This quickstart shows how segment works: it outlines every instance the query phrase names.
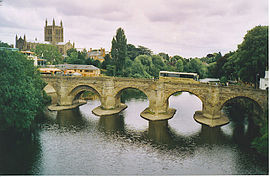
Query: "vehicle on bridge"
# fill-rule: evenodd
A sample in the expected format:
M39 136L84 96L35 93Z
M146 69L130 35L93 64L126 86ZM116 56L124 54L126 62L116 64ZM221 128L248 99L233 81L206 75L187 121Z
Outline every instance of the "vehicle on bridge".
M196 73L179 72L164 71L160 71L159 74L159 78L160 80L175 81L176 79L187 82L199 83L199 75Z

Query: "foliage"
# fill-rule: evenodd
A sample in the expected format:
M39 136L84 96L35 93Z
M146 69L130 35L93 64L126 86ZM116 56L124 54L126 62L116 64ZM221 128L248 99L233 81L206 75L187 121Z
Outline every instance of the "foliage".
M12 45L10 45L4 42L0 41L0 47L3 47L12 48Z
M204 62L208 64L215 62L222 57L221 53L220 52L218 53L209 54L205 57L203 57L200 59L203 63Z
M71 54L71 53L76 52L78 51L74 48L70 48L72 49L68 49L67 52L67 56L69 56L70 58Z
M133 60L139 55L139 51L138 48L137 48L132 44L127 44L127 56L132 60Z
M176 63L176 68L177 72L182 72L184 68L183 62L180 58Z
M112 65L112 60L110 55L108 54L106 54L104 58L104 60L101 65L102 70L103 69L107 69L108 64L109 65Z
M151 50L146 47L139 45L137 49L138 50L138 54L141 55L152 55L153 53Z
M207 73L207 69L206 65L203 64L201 60L197 58L194 58L190 60L184 67L184 71L187 72L198 73L200 77L201 78L202 78L206 77Z
M267 118L264 123L260 130L260 136L256 138L252 141L252 147L256 149L257 151L258 152L266 157L268 157L269 147L268 129L268 123Z
M225 62L221 69L223 72L223 76L224 76L229 80L236 80L238 79L238 75L239 67L241 67L236 64L236 53L234 52L230 52L230 56L227 59L226 64Z
M157 55L161 56L163 58L163 62L164 61L168 63L169 63L170 58L168 54L162 52Z
M113 37L112 42L111 53L112 59L115 65L115 74L120 76L123 71L126 57L127 57L127 41L126 37L122 28L118 28L115 37Z
M260 135L253 140L252 143L252 147L256 149L259 153L266 157L268 157L269 153L269 133L268 124L269 126L268 120L269 110L268 103L266 106L265 104L266 110L261 118L261 119L258 120L257 123L260 127Z
M61 55L58 50L56 46L49 44L37 44L36 48L32 50L38 55L38 56L46 59L47 60L47 64L58 64L62 62L62 58Z
M89 58L87 59L82 61L85 62L81 64L93 65L99 68L101 68L102 65L100 61L99 60L95 60L91 58Z
M38 71L33 65L33 61L29 60L22 54L18 52L6 51L0 51L0 66L2 67L0 71L0 96L0 129L3 130L15 129L19 132L30 128L32 122L37 114L42 108L44 104L43 92L43 88L45 84L41 79Z
M89 61L86 61L87 53L88 52L84 49L81 53L81 51L77 51L76 49L72 48L68 50L67 51L67 57L65 58L65 62L69 63L70 64L90 64L91 61L87 60Z
M264 71L268 68L268 26L257 26L252 29L248 31L244 38L244 41L239 45L235 55L236 60L236 64L238 65L240 70L239 70L238 74L242 81L254 83L256 82L256 75L259 74L259 78L263 78L265 73Z

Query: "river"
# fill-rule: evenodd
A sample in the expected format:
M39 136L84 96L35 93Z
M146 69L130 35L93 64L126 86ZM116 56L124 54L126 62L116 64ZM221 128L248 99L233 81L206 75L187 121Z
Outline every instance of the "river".
M210 128L202 125L194 121L193 116L194 112L202 109L202 102L195 96L184 91L183 93L177 96L171 96L169 100L170 106L177 109L177 111L173 118L167 121L154 122L150 123L146 120L140 117L140 113L149 105L147 99L141 98L128 97L123 100L129 107L125 110L118 114L110 116L99 117L92 114L91 110L101 103L97 100L89 101L84 105L72 110L58 111L46 111L45 118L39 125L39 129L32 138L28 138L27 140L13 141L9 138L1 138L0 157L0 174L21 174L44 175L209 175L268 174L268 164L267 160L260 157L248 146L250 140L247 137L253 129L250 124L246 122L242 124L232 121L228 124L217 128Z

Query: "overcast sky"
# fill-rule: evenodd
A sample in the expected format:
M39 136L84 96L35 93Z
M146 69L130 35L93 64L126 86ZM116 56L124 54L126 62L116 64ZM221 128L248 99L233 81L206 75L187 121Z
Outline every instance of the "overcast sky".
M258 25L268 25L268 0L160 0L2 0L0 8L0 40L14 45L16 34L23 36L25 33L27 40L33 40L36 38L42 42L44 39L44 31L45 19L48 19L48 24L52 25L52 20L54 17L57 25L63 20L64 32L64 40L74 42L76 48L98 48L102 47L109 51L111 47L111 41L116 32L117 28L121 27L124 29L128 42L136 46L141 45L151 49L154 53L165 52L172 56L177 55L185 57L205 57L208 53L219 52L223 54L237 49L237 45L241 43L247 31Z

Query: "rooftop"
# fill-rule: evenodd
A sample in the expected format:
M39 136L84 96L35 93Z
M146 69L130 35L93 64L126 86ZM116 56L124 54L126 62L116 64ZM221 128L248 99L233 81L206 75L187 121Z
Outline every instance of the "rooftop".
M92 70L96 70L100 69L92 65L84 65L70 64L60 64L56 66L57 68L64 69L77 69Z

